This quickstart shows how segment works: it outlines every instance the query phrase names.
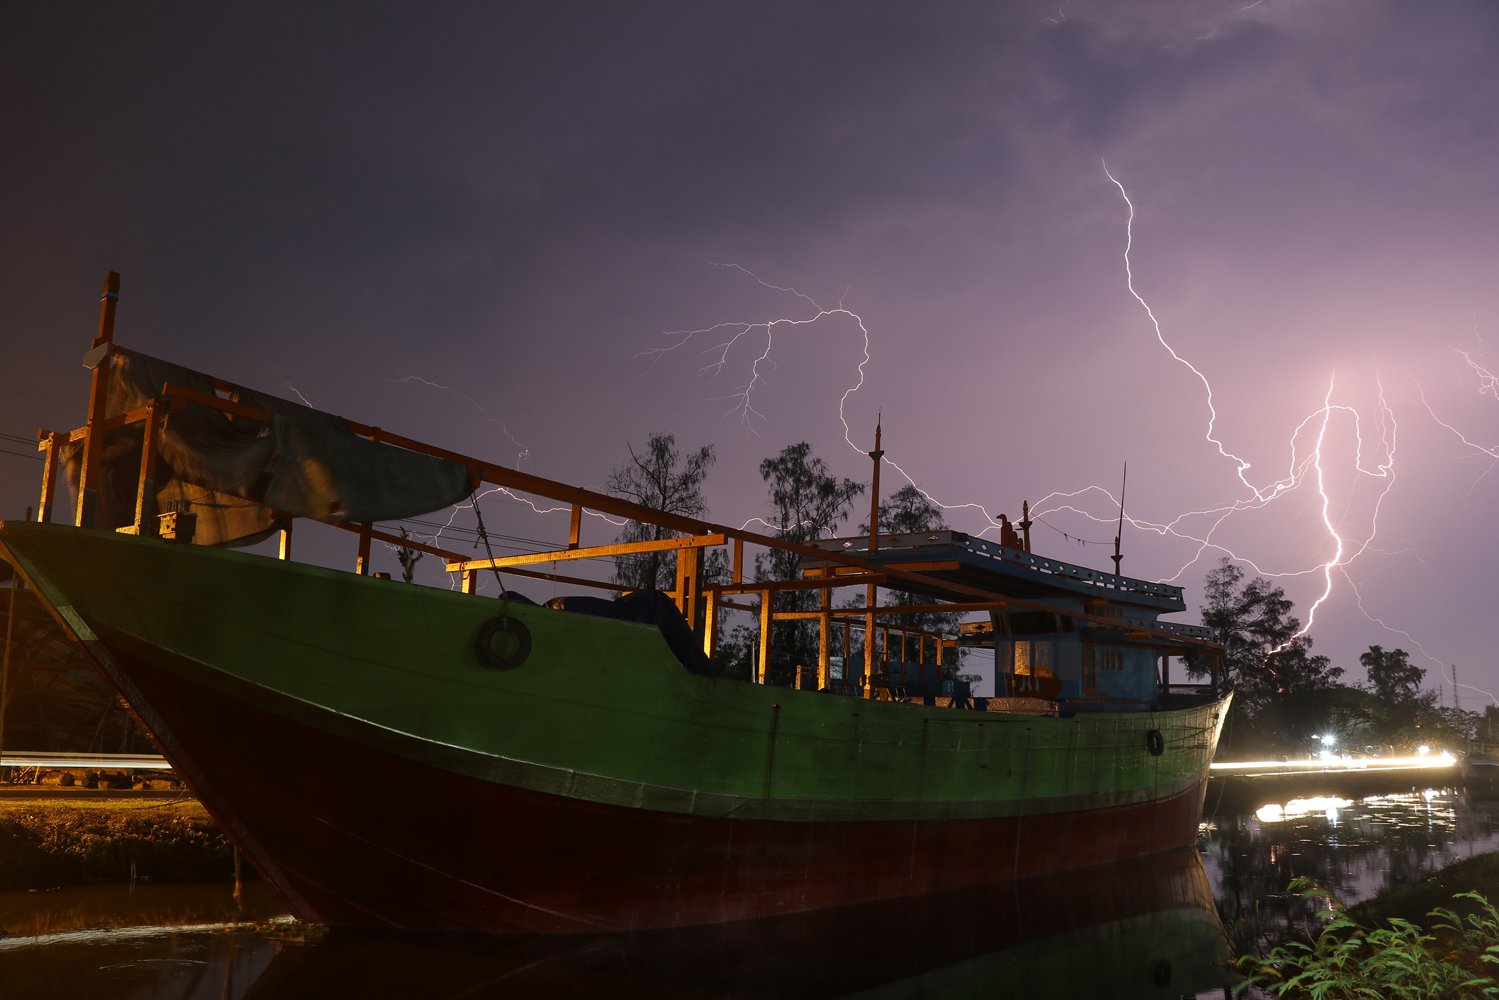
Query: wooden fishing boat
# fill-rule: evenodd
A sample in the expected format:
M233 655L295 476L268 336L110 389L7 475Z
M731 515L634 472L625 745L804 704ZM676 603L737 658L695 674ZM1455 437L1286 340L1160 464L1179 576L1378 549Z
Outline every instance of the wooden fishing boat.
M1172 658L1212 665L1219 651L1203 629L1157 620L1184 607L1181 589L1038 557L1016 536L997 543L952 532L830 540L814 547L652 510L338 419L129 351L112 342L117 276L110 276L90 364L94 370L88 427L41 437L46 463L38 521L0 523L0 554L118 689L207 807L302 918L335 925L546 933L630 930L739 921L948 891L1163 852L1192 844L1228 694L1169 683ZM375 524L460 500L484 483L559 501L571 510L567 539L550 552L476 560L384 531ZM677 588L589 606L591 614L476 594L478 573L492 570L609 590L609 583L537 569L549 563L665 548L677 552ZM372 542L439 554L464 585L449 591L367 575ZM813 620L821 633L818 662L800 686L766 683L778 622ZM294 518L332 523L358 536L354 573L291 560ZM748 679L720 676L712 665L721 619L736 606L759 614L758 667ZM966 643L994 648L997 696L976 699L937 676L938 648ZM918 654L894 655L899 615L932 607L987 616L953 637L914 636ZM674 531L665 541L583 546L580 527L586 509L639 519ZM844 626L887 637L836 683L830 637ZM797 580L746 580L745 550L779 548L802 556ZM60 477L77 479L74 524L52 524ZM280 532L280 559L215 545ZM786 589L817 593L817 611L778 611L770 598ZM704 551L727 549L728 578L704 580ZM880 605L879 588L920 595L923 605ZM864 606L834 607L839 588L864 590Z

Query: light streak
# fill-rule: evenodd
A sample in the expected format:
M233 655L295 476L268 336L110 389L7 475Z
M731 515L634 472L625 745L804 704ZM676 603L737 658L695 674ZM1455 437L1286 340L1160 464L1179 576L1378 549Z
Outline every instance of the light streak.
M1415 768L1448 768L1457 764L1457 759L1448 751L1433 754L1380 757L1361 757L1339 756L1281 761L1244 761L1212 762L1209 766L1212 774L1242 774L1246 776L1265 776L1290 773L1401 770Z

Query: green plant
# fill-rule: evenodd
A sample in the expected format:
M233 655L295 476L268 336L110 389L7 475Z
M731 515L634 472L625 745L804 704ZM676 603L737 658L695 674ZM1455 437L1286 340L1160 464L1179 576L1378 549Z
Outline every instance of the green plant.
M1255 986L1277 997L1343 1000L1366 998L1373 1000L1429 1000L1440 998L1499 997L1499 983L1484 973L1499 960L1499 911L1483 897L1470 891L1453 897L1473 905L1475 912L1460 916L1455 909L1442 907L1432 910L1432 934L1410 921L1391 917L1387 927L1368 929L1357 922L1322 888L1309 879L1297 879L1289 887L1305 901L1320 904L1316 915L1321 925L1309 942L1293 941L1276 945L1266 956L1246 955L1237 962L1248 974L1237 988L1240 994Z

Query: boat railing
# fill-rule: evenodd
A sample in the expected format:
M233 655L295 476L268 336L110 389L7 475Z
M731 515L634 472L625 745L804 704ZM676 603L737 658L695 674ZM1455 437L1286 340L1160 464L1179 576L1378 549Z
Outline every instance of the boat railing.
M1113 574L1042 556L958 531L936 531L918 533L880 534L875 552L917 552L927 549L957 547L972 555L1012 571L1017 568L1050 577L1067 579L1122 594L1138 594L1182 603L1184 592L1181 587ZM866 555L872 551L867 537L820 540L813 544L824 551Z

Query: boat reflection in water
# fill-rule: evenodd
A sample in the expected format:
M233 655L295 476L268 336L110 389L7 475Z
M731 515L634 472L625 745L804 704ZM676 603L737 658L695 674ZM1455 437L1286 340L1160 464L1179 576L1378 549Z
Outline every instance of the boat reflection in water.
M972 890L731 925L622 935L455 939L415 935L335 934L313 946L287 948L271 963L250 995L254 1000L338 995L443 997L592 995L709 996L872 996L1177 997L1226 983L1226 946L1204 870L1196 853L1190 850L1126 863Z
M109 996L123 998L231 997L237 1000L314 998L634 996L673 997L838 996L1007 996L1044 998L1177 998L1227 984L1225 941L1201 861L1190 849L1129 862L972 890L731 925L619 935L496 937L338 932L312 943L266 931L120 930L72 944L64 934L0 943L0 966L8 966L5 997Z

